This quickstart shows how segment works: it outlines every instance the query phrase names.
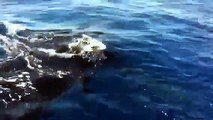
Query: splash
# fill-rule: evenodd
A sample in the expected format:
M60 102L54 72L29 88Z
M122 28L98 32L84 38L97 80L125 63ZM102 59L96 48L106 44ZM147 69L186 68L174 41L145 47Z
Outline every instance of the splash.
M11 35L15 35L18 31L24 30L27 28L25 26L17 24L13 24L7 21L3 21L2 24L3 22L3 26L4 24L7 30L7 34Z

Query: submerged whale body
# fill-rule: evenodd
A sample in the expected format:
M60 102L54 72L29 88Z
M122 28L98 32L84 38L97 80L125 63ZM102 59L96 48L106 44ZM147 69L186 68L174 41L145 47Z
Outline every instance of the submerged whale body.
M74 85L79 83L83 86L83 90L86 92L88 91L87 82L90 77L90 75L84 73L89 69L90 71L94 70L93 67L106 58L104 51L106 47L102 42L90 36L97 36L103 33L101 32L74 32L71 30L33 30L27 29L23 27L19 30L13 28L20 28L18 27L13 27L8 23L0 23L0 42L2 47L6 52L9 58L4 62L0 64L0 108L2 112L0 115L0 117L7 119L8 115L14 117L11 119L21 118L27 111L32 110L39 107L45 102L53 99L61 95L65 91L69 89ZM23 112L16 113L21 110ZM31 106L29 109L29 105Z

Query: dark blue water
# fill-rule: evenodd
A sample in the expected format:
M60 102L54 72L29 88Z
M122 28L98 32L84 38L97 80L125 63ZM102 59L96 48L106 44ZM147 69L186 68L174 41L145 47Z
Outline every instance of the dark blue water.
M91 91L87 95L82 91L81 86L75 86L66 91L59 97L47 103L42 110L35 111L33 116L45 120L143 120L213 120L213 25L213 4L212 0L181 0L177 2L170 0L97 0L59 0L1 0L0 5L0 21L4 20L24 25L32 29L61 29L90 30L101 31L105 33L101 38L108 48L107 51L113 53L112 57L107 59L103 64L97 68L96 73L89 82L89 87ZM6 57L5 52L0 49L0 59Z

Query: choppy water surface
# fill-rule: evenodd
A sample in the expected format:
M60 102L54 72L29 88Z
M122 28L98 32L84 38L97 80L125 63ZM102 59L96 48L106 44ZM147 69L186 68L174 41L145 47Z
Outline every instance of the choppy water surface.
M83 0L48 0L44 1L40 0L31 0L27 1L19 0L1 0L0 5L0 21L7 21L25 26L30 29L44 30L51 29L72 29L78 31L99 31L105 33L99 37L107 47L108 58L95 68L91 68L95 73L86 79L86 91L81 84L68 85L72 80L67 78L65 82L53 77L51 84L41 82L37 87L41 90L43 94L50 94L47 101L40 103L34 99L36 101L29 110L28 105L21 102L17 104L23 104L14 106L11 111L4 108L1 110L8 112L6 118L14 115L14 113L22 115L27 118L57 120L61 119L66 120L106 120L110 119L115 120L184 120L209 120L213 119L213 73L213 4L211 0L181 0L177 2L170 0L107 0L93 0L89 1ZM0 49L0 59L2 63L7 56L4 50ZM53 63L52 66L59 66L60 62ZM87 68L75 68L76 72ZM41 78L40 81L44 81L48 78ZM69 62L61 60L64 63Z

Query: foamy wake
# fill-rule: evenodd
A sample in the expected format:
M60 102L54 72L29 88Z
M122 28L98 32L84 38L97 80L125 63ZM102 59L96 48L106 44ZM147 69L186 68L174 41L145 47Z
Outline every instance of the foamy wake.
M16 71L15 67L9 72L13 72L12 75L8 75L0 77L0 89L0 94L6 91L11 91L10 87L5 87L9 84L14 84L17 88L25 90L29 89L35 91L37 89L32 86L31 77L31 71L35 72L40 77L45 74L45 76L49 74L42 65L42 60L34 56L34 52L38 52L46 55L50 57L67 58L72 58L75 56L81 57L84 59L95 62L97 60L105 59L106 58L103 54L103 52L107 47L100 41L85 34L83 34L79 37L74 37L70 41L63 45L63 50L61 51L56 48L48 48L42 47L42 42L48 41L52 40L54 36L51 38L44 37L41 39L34 35L26 36L21 36L16 33L18 32L27 30L26 27L19 25L3 21L3 25L6 29L6 30L2 30L1 25L0 28L0 42L1 47L5 50L9 57L3 64L9 64L5 66L10 66L10 63L20 58L24 58L23 59L27 65L26 68ZM58 70L53 72L52 70L51 75L57 76L60 78L70 73L69 71ZM25 92L18 95L18 92L16 98L9 94L12 101L20 100L22 95L29 95L29 92ZM41 43L39 47L33 47L36 43ZM7 74L7 72L0 68L3 73ZM4 99L1 100L5 103L9 102ZM6 32L1 34L1 30ZM0 65L0 67L3 66L5 65ZM51 43L54 44L54 42Z

